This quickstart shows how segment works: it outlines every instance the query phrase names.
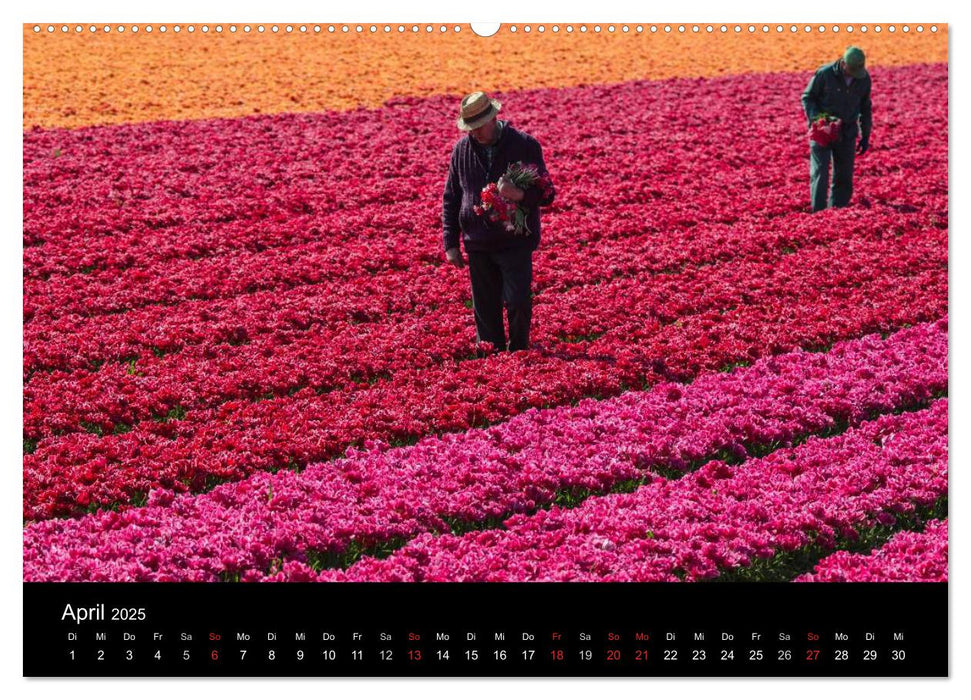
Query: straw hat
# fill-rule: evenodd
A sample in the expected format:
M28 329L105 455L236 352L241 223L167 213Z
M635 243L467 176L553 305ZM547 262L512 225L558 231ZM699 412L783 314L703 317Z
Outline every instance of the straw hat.
M489 98L484 92L478 91L465 96L461 102L460 115L457 121L458 129L465 131L470 131L479 127L486 123L498 113L501 107L501 101Z

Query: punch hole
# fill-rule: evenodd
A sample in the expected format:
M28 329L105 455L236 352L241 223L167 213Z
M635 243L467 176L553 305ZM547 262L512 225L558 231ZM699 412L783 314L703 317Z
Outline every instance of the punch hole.
M622 30L625 33L629 33L629 28L627 25L623 25Z
M664 30L666 33L670 33L671 29L672 28L668 25L665 25Z
M75 32L78 33L79 33L83 32L83 28L81 25L77 25L75 28Z
M601 28L599 25L595 25L594 30L594 31L598 33L601 32Z
M117 28L117 32L122 33L124 32L125 28L124 26L118 26ZM190 26L190 30L191 32L191 28Z
M838 25L834 25L832 28L832 30L834 33L838 33L840 31L840 27Z
M643 31L643 27L642 25L638 25L636 28L636 30L638 33L642 33Z
M679 33L683 33L685 32L685 28L684 25L679 25L678 28Z
M580 31L585 33L587 30L587 29L586 25L581 25L580 27Z
M921 33L925 30L924 29L922 25L918 25L915 30L919 33Z
M555 25L551 28L554 33L558 33L560 30L558 25Z
M67 26L68 25L62 25L61 29L62 33L67 33L69 30Z
M738 25L737 24L734 28L735 33L740 33L741 31L741 27Z
M537 30L538 31L541 33L544 33L545 31L545 27L544 25L540 25Z
M820 33L824 33L826 30L827 29L823 26L821 24L818 28L818 30Z
M694 33L698 33L700 30L700 29L697 25L693 25L692 30Z
M306 25L302 25L298 28L301 33L305 33L307 32L307 28Z
M865 25L864 25L860 27L860 29L861 33L865 33L868 31L868 27Z
M221 33L223 32L223 28L222 25L217 25L215 29L215 30L217 33Z
M529 33L533 30L532 29L530 25L527 25L523 27L523 31L527 33Z
M34 25L33 27L33 31L36 33L40 32L40 28L38 25Z
M910 31L910 29L908 25L904 25L902 28L902 31L905 32L905 33Z
M566 28L566 30L568 33L572 33L574 30L572 25L568 25Z
M609 25L608 28L608 32L612 33L616 30L615 29L614 25Z
M852 33L854 31L854 27L852 25L848 25L846 28L846 30L848 33Z
M361 25L357 25L354 30L358 33L362 33L363 32L363 28Z
M427 25L426 28L426 33L431 33L433 30L434 29L432 25Z
M879 33L883 32L882 31L882 27L880 25L876 25L875 27L874 25L874 32Z
M930 27L932 33L936 33L938 30L937 26L936 25L932 25L931 28Z
M657 27L654 25L653 24L650 28L651 33L656 33L657 31Z
M706 28L706 32L708 33L712 33L714 29L711 25L707 25Z

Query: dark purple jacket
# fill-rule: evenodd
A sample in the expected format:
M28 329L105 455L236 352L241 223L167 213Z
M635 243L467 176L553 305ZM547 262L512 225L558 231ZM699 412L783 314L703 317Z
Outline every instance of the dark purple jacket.
M518 161L536 165L541 175L548 176L539 142L531 136L514 128L506 120L496 145L491 168L487 170L484 148L468 134L454 145L443 200L443 237L445 250L459 246L460 236L466 251L491 251L512 248L525 248L536 250L540 241L540 207L551 204L556 194L551 185L545 200L539 187L528 187L521 203L529 209L526 221L527 228L532 232L528 235L508 233L501 224L492 224L486 217L475 214L473 207L481 203L480 193L487 184L497 182L509 165Z

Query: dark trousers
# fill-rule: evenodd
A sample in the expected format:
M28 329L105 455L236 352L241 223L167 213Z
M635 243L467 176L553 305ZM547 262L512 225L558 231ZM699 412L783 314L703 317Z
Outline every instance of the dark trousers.
M473 306L478 342L490 342L500 349L507 349L502 309L504 303L507 310L509 326L508 351L528 349L532 307L531 292L532 268L532 251L523 247L491 252L468 251Z
M852 195L853 176L856 139L854 134L846 134L845 137L828 147L822 147L814 143L810 144L810 178L812 211L820 211L828 206L837 207L848 206ZM833 179L830 187L830 161L833 165Z

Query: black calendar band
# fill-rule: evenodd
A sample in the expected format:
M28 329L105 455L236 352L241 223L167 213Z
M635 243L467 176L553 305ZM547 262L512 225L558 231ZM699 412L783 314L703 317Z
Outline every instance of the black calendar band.
M746 583L630 584L545 583L541 584L191 584L187 583L67 584L24 583L24 676L306 676L311 677L408 676L749 676L948 676L948 584L750 584Z

